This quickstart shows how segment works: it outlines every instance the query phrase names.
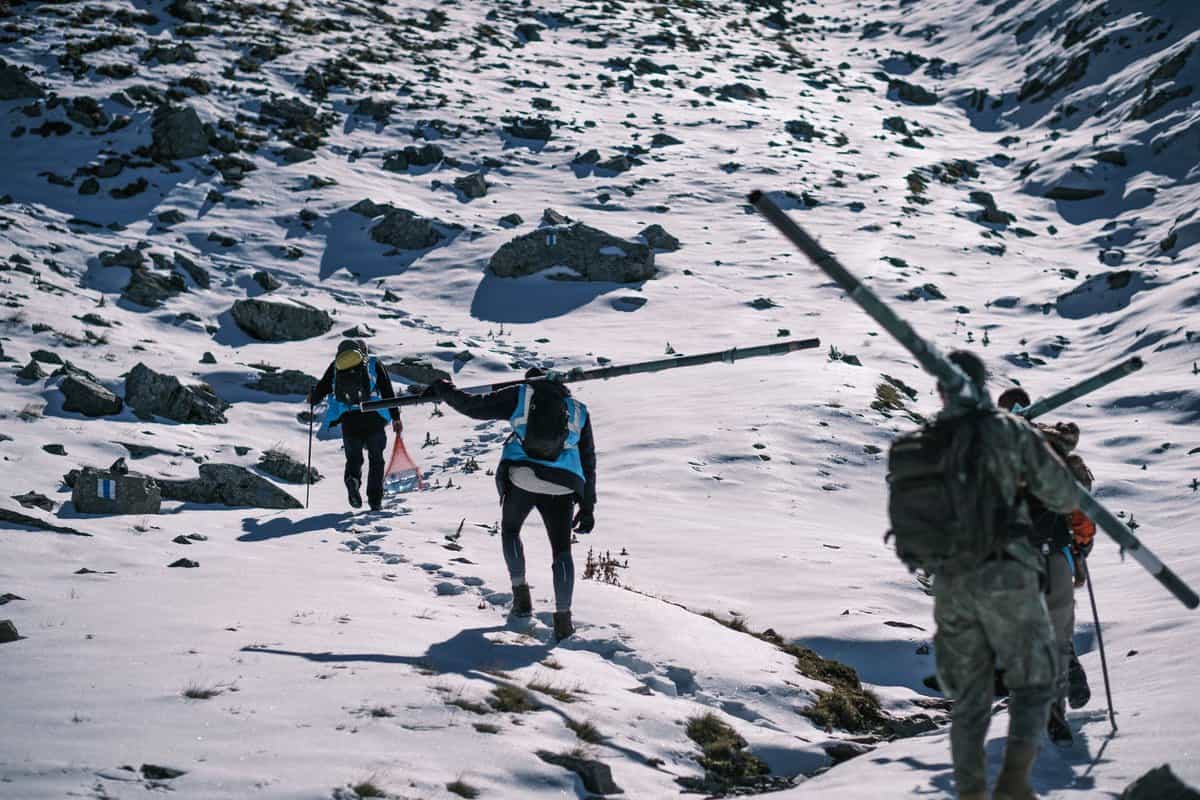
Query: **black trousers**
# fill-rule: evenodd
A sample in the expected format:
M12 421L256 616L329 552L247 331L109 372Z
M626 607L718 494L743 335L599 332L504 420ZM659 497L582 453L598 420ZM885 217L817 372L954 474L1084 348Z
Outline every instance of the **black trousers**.
M344 478L347 483L353 480L361 485L364 451L366 450L369 468L366 486L366 493L369 504L379 504L382 500L385 462L384 455L387 443L386 427L380 428L363 436L352 435L347 429L343 428L343 442L346 458Z
M550 541L553 557L552 571L557 611L568 611L571 607L575 575L571 547L574 495L548 495L528 492L509 483L502 505L501 535L504 558L514 585L524 583L526 567L524 550L520 537L521 528L532 509L537 509L545 525Z

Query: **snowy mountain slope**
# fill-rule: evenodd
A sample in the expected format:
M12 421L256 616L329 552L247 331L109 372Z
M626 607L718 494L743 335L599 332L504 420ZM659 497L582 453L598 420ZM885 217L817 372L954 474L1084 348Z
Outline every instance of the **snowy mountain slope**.
M325 4L317 6L107 3L9 6L2 55L57 98L2 101L8 169L3 180L4 352L22 366L36 348L54 350L123 395L123 374L137 363L210 386L232 405L222 426L141 421L130 411L96 420L63 410L56 380L1 379L5 502L34 488L64 503L58 476L82 464L106 466L136 443L166 450L132 463L155 477L193 477L197 461L252 465L272 445L303 454L301 399L245 388L263 364L320 375L344 329L373 326L372 348L388 360L424 355L465 386L512 375L514 367L622 362L814 334L863 366L811 353L579 387L594 414L601 467L597 533L576 547L629 552L620 579L643 596L584 580L577 591L578 640L550 650L540 624L529 638L503 628L505 574L488 527L499 517L490 476L461 471L467 455L493 465L505 427L406 411L407 439L437 489L393 499L378 519L344 514L337 441L319 440L310 514L169 504L159 518L80 518L68 504L43 517L95 534L89 539L8 530L0 540L0 590L27 598L3 606L26 639L4 645L3 682L19 698L0 737L0 796L125 795L142 791L119 766L161 763L189 771L169 785L191 797L317 797L372 775L396 796L441 797L458 776L494 798L581 794L573 776L533 755L577 746L558 712L476 715L445 700L484 701L497 679L588 691L557 711L594 722L611 743L587 746L631 797L674 796L676 777L701 774L681 721L715 708L780 775L809 775L831 763L822 746L851 734L821 731L801 714L818 687L774 647L683 610L732 613L854 666L896 715L923 713L931 624L928 600L880 541L884 525L882 449L910 420L872 408L885 373L917 389L914 410L932 412L931 382L743 203L750 188L786 191L794 215L943 347L975 346L998 375L1044 395L1134 352L1148 360L1142 373L1071 408L1102 497L1140 522L1139 534L1183 576L1200 581L1200 551L1186 537L1197 471L1195 208L1196 62L1190 4L826 4L781 10L769 5L582 3L544 11L511 4ZM1107 742L1099 699L1072 717L1082 742L1042 757L1037 778L1048 797L1114 792L1163 759L1197 783L1189 650L1197 624L1146 575L1101 544L1093 561L1123 733ZM657 278L632 285L495 277L483 269L502 243L533 230L546 207L628 239L658 222L684 245L656 255ZM951 796L944 731L885 745L790 790L799 796ZM295 297L335 315L329 334L289 344L254 342L231 319L231 304L245 297ZM154 161L154 92L172 93L214 128L201 156ZM352 206L367 197L439 221L437 246L391 254ZM145 243L145 264L187 287L153 310L119 295L135 272L103 261ZM540 609L546 609L548 548L532 522L525 536ZM1079 645L1097 691L1100 668L1081 595ZM449 157L399 170L395 151L430 143ZM539 115L551 121L549 141L516 137L504 127ZM488 194L471 200L451 184L482 171ZM1086 201L1043 197L1058 185L1106 192ZM224 690L207 701L179 697L189 683ZM207 290L175 257L181 255L212 274ZM1139 102L1178 90L1179 96L1135 116ZM896 78L940 95L932 106L902 86ZM181 555L200 561L199 570L163 569ZM464 519L461 553L442 548ZM209 540L185 547L170 540L195 531ZM258 270L284 284L264 293ZM73 576L81 566L117 574Z

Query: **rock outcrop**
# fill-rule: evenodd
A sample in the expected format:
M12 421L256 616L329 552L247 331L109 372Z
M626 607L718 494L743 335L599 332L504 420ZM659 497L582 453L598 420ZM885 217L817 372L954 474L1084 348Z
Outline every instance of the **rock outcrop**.
M177 377L157 373L139 362L126 377L125 402L140 416L160 416L183 423L206 424L226 423L226 419L223 412L231 406L216 395L208 385L184 386Z
M204 464L199 467L199 477L194 479L159 481L164 499L204 504L216 504L234 507L248 507L274 509L295 509L304 507L299 501L269 481L240 466L229 464Z
M514 277L528 275L556 266L565 266L575 271L582 279L590 281L631 282L649 279L655 275L654 252L647 244L628 241L581 223L547 226L517 237L501 247L490 259L489 268L497 277Z
M234 320L241 329L255 339L274 342L303 340L326 334L333 326L333 319L327 312L297 301L271 301L259 299L245 299L234 302L231 312Z

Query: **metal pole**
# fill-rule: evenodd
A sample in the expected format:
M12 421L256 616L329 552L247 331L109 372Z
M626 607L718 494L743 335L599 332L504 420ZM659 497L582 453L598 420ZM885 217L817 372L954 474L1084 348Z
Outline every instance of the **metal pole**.
M1117 733L1118 727L1115 720L1115 712L1112 699L1105 652L1095 596L1089 568L1085 557L1081 553L1080 557L1083 566L1095 624L1097 640L1101 663L1110 723L1113 733Z
M1135 356L1099 374L1035 402L1030 406L1017 412L1021 416L1030 420L1054 410L1072 401L1101 388L1141 369L1145 364L1140 357Z
M308 447L308 453L306 475L306 491L305 508L309 508L309 499L311 484L311 468L312 452L313 430L313 423L315 415L315 405L310 404L309 426Z
M970 394L970 380L934 347L923 339L853 275L794 222L772 199L762 192L753 192L749 198L750 203L771 222L823 271L831 277L870 316L897 339L918 361L925 370L935 376L948 395L964 399L982 400ZM1119 519L1105 508L1082 486L1077 484L1079 496L1078 505L1096 524L1114 539L1190 610L1200 606L1200 597L1171 570L1159 561Z
M495 391L515 385L551 381L570 383L600 379L608 379L627 375L654 372L718 362L733 363L739 360L763 356L783 354L820 347L820 340L815 338L800 340L792 340L764 345L654 360L623 365L615 365L585 370L577 368L564 373L550 372L544 376L535 378L524 378L467 388L462 391L473 394ZM408 395L403 397L387 398L365 402L359 406L361 412L433 402L433 398L427 398L416 395Z

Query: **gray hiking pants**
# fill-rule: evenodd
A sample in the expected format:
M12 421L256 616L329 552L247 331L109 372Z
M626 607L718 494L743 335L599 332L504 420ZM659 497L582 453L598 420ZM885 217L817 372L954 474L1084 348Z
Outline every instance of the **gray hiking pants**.
M1046 602L1056 641L1059 664L1055 687L1055 701L1065 700L1068 688L1068 672L1071 659L1074 653L1073 642L1075 619L1074 575L1070 561L1061 550L1051 554L1047 560L1047 579Z
M994 693L994 669L1003 669L1010 694L1008 742L1024 741L1036 746L1044 733L1058 673L1057 648L1037 570L1021 562L1006 559L987 562L974 570L956 575L938 575L935 583L936 659L940 686L952 701L951 745L956 787L960 794L986 792L986 738Z

